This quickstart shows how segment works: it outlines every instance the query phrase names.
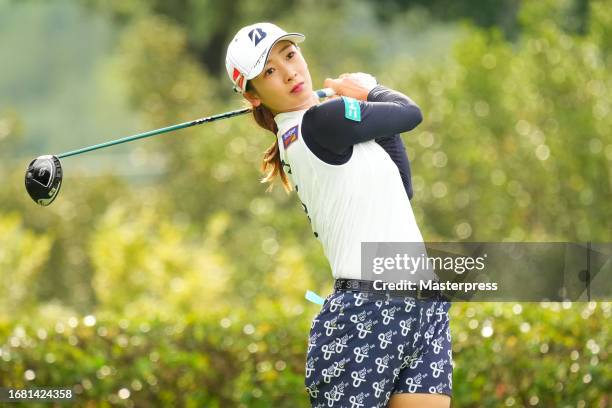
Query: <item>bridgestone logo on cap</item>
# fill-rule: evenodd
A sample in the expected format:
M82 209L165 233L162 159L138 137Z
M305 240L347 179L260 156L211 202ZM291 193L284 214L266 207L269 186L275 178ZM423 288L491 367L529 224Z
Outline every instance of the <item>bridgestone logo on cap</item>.
M248 34L249 37L253 42L256 47L262 39L266 37L267 34L261 28L258 28L251 30Z

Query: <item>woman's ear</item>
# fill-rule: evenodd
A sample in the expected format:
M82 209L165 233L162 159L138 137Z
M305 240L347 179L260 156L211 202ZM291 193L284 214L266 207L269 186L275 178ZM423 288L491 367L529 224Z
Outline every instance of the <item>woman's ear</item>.
M253 107L258 107L261 103L261 99L253 92L249 91L245 91L242 96L249 101Z

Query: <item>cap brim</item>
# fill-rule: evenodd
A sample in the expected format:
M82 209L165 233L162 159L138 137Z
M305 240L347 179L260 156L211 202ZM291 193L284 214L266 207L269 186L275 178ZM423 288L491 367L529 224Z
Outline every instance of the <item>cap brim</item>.
M246 80L250 80L258 76L262 72L271 51L275 44L283 40L288 40L297 43L303 42L305 39L305 35L298 33L288 33L277 38L268 49L265 57L259 63L254 66L249 75L245 77Z

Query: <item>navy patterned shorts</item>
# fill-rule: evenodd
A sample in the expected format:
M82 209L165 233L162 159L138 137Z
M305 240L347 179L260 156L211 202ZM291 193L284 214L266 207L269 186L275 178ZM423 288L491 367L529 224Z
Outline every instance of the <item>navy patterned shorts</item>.
M410 296L394 296L378 293L337 291L327 296L321 309L312 321L308 344L305 385L313 407L384 408L393 393L434 393L451 395L453 366L449 320L450 301L440 295L427 299L416 299Z

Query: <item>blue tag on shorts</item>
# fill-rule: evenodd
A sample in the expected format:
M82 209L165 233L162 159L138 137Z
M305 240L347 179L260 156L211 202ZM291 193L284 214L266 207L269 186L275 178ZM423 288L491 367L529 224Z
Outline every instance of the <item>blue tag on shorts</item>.
M309 290L305 293L305 298L311 302L312 302L319 305L323 305L325 300L326 299L313 292Z

